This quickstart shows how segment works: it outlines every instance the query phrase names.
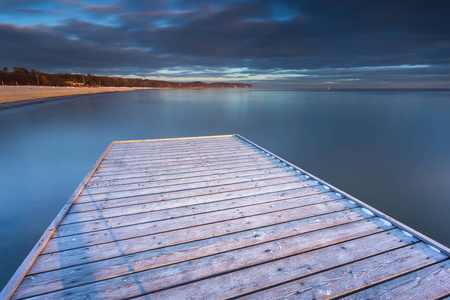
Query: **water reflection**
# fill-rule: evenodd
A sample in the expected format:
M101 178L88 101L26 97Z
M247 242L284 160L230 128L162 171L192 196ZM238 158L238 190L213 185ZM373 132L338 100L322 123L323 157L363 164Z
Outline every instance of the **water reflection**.
M151 90L145 91L86 96L78 99L24 107L0 112L0 263L3 267L0 276L0 285L4 285L98 157L112 140L121 140L211 135L238 133L383 211L445 244L450 246L450 229L446 220L450 211L450 154L450 91L330 91L206 90Z

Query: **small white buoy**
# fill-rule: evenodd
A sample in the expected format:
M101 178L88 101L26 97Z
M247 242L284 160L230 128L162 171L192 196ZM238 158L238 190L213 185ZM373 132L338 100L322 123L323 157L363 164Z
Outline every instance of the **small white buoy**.
M351 204L355 204L355 202L351 200L349 200L350 205Z
M374 216L374 214L369 210L365 208L362 208L363 212L364 212L369 215Z
M331 189L327 186L323 185L324 188L328 190L329 190Z
M343 196L339 193L334 193L338 196L340 197Z
M310 176L306 175L305 176L306 178L310 178Z

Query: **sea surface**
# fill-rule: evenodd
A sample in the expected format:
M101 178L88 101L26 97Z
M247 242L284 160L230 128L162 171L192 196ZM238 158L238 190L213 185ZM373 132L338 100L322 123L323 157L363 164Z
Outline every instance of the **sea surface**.
M450 91L397 90L331 91L281 90L255 90L152 90L83 96L67 100L29 106L0 111L0 289L4 286L75 189L111 141L120 140L185 137L238 133L256 143L415 229L450 247Z

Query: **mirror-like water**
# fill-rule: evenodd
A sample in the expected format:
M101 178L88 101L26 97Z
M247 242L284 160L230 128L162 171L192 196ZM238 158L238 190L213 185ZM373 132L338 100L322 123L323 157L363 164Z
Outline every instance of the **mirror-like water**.
M0 266L0 288L6 283L77 186L109 143L114 140L146 139L238 133L330 183L446 245L450 247L450 228L448 220L450 209L450 91L330 91L258 90L148 90L135 92L85 96L70 100L0 111Z

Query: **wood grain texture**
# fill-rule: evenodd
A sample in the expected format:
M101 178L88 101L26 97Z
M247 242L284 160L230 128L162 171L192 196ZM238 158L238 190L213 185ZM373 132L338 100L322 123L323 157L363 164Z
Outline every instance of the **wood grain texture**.
M101 194L147 188L153 188L161 186L173 186L196 183L198 184L203 183L203 186L219 185L227 182L221 182L221 180L232 180L239 181L236 179L243 178L246 180L255 179L253 176L259 176L264 175L269 176L277 173L286 172L286 171L273 165L269 168L258 168L249 170L235 171L231 173L208 175L192 176L180 178L177 177L164 179L147 181L136 183L122 184L118 184L101 187L97 186L92 188L88 187L85 188L81 195L88 195Z
M213 236L206 235L194 241L189 241L181 242L181 238L175 238L170 234L163 234L156 236L153 243L157 244L163 240L170 237L174 243L173 245L168 244L164 247L157 247L153 249L144 250L130 255L125 256L125 262L134 261L133 257L136 257L136 261L143 259L150 259L153 255L158 256L169 255L173 254L181 259L185 253L193 253L187 256L191 258L201 256L198 251L204 249L211 249L203 253L213 253L218 249L224 249L223 251L259 243L280 238L347 223L364 219L365 216L360 209L352 209L329 214L326 219L321 216L316 216L295 220L283 220L274 224L251 222L246 224L242 230L236 230L234 233L229 231L224 233L219 231ZM84 258L80 261L70 261L70 256L66 256L62 253L44 255L39 258L39 263L34 265L30 272L32 274L72 266L70 265L89 263L88 259ZM118 257L111 256L111 258L120 260L118 262L124 262ZM103 261L111 261L107 259Z
M232 147L249 146L241 142L236 140L232 142L222 142L218 141L214 143L202 143L187 145L170 145L170 144L163 146L158 146L154 145L153 147L143 145L134 147L116 148L120 145L116 142L114 143L113 148L110 152L114 155L117 153L138 153L141 151L145 151L149 152L156 153L171 151L179 151L181 150L192 151L196 149L207 149L228 148ZM258 147L252 147L257 148Z
M223 162L215 164L206 165L202 166L195 165L187 168L171 168L152 170L147 170L143 172L133 172L121 174L95 175L91 178L90 183L95 183L99 181L112 180L117 180L138 178L145 177L151 178L153 176L178 176L178 174L182 174L185 176L191 173L195 175L196 172L215 172L212 174L220 173L232 170L235 168L244 167L248 167L257 168L264 165L272 165L273 162L261 158L257 158L253 160L246 160L236 161L231 165L227 162Z
M208 187L201 187L186 189L178 187L174 189L164 187L145 189L135 192L117 194L119 193L104 194L100 196L92 195L79 196L78 199L77 204L98 202L98 204L102 203L107 200L110 203L115 203L118 201L125 201L129 203L129 205L141 203L147 203L155 201L160 201L179 198L200 196L205 195L209 195L235 191L267 186L291 183L298 183L298 185L306 186L310 186L311 181L299 182L298 178L292 175L286 174L279 176L273 176L256 181L252 180L242 182L225 184Z
M284 217L290 219L295 219L316 214L324 214L347 209L351 204L347 203L343 204L338 201L330 201L304 206L300 206L295 202L278 203L279 210L266 204L257 205L250 207L224 210L202 214L171 219L161 220L157 222L148 222L124 227L110 228L104 230L51 239L45 248L42 253L48 253L62 251L105 243L117 242L125 239L127 243L134 243L130 240L139 237L163 232L180 230L197 226L203 226L206 224L215 224L237 219L239 220L256 215L261 216L269 214L276 220Z
M65 251L52 253L45 255L41 255L33 267L42 270L65 266L65 267L119 256L129 254L195 241L233 233L302 219L317 216L317 212L323 214L323 210L319 211L312 210L306 211L298 215L294 214L281 214L277 212L254 216L217 223L203 225L195 227L195 230L188 228L154 234L135 238L128 240L102 244Z
M256 290L313 274L321 274L331 272L326 270L350 263L354 261L366 258L370 261L372 256L401 247L411 244L414 240L407 238L403 241L395 236L399 233L394 231L392 235L390 232L376 234L355 239L338 244L322 248L306 253L302 253L279 260L267 262L263 264L226 274L194 282L149 295L151 297L157 299L179 299L184 298L211 299L220 299L238 296ZM244 297L250 299L282 299L289 298L292 294L299 295L298 299L321 299L314 298L315 294L302 295L298 294L298 286L303 286L306 291L322 290L317 294L325 296L332 296L327 289L319 285L297 283L295 287L289 286L287 294L278 293L276 289L271 289ZM331 277L326 283L330 285L341 278ZM226 290L220 289L225 283L227 286ZM364 279L358 276L359 281Z
M250 155L247 157L237 157L233 158L227 157L219 159L206 161L207 160L191 161L189 163L181 164L174 163L170 164L163 164L157 165L157 164L142 166L141 168L123 169L119 169L115 171L111 171L96 172L93 177L97 178L98 177L112 176L127 175L139 173L149 173L157 171L180 170L184 171L188 169L195 171L199 168L205 168L203 167L213 168L217 166L220 167L231 167L237 164L242 163L247 163L255 161L261 164L271 161L266 158L258 155Z
M194 165L198 165L223 161L233 164L235 160L249 159L253 158L257 158L259 154L252 151L248 151L241 154L225 154L218 156L201 158L200 156L194 159L175 160L171 160L167 162L161 161L151 161L143 162L140 164L136 164L129 166L124 165L120 163L116 163L112 165L99 168L96 172L96 174L101 174L114 172L115 173L119 173L135 171L141 170L149 168L166 167L180 167Z
M388 279L435 263L445 259L445 255L437 253L429 249L427 245L423 243L419 243L408 247L403 247L394 251L390 251L333 269L296 280L281 285L248 295L243 299L283 299L287 298L306 299L327 299L335 297L340 297L348 292L366 288ZM386 294L373 294L369 292L366 294L368 298L379 299L398 299L401 295L391 294L391 298ZM371 245L375 247L385 239L384 235L378 241L374 240Z
M303 188L311 186L318 188L312 181L310 185L307 185L303 182L294 181L288 183L258 187L227 191L218 193L207 194L198 196L183 197L178 194L158 196L146 196L122 199L108 200L98 202L86 203L82 203L72 207L71 211L75 214L70 213L63 221L62 224L67 224L114 217L135 214L137 208L141 213L146 212L165 209L204 203L208 203L239 198L259 195L264 197L264 194L275 192L282 192L286 190ZM86 212L83 214L80 212Z
M86 202L85 199L92 201L99 201L109 199L114 199L138 196L143 195L161 193L166 193L174 191L187 190L205 188L214 187L251 182L256 182L285 177L292 177L294 176L285 171L281 169L277 171L255 174L252 176L238 176L214 180L207 180L190 182L172 183L169 180L151 185L144 186L140 188L123 189L107 191L100 193L95 189L86 188L79 197L79 202Z
M225 151L239 149L248 149L249 147L242 143L239 144L210 146L206 145L200 145L195 147L187 148L180 148L168 149L158 148L150 149L147 147L142 148L147 152L139 151L120 151L112 150L106 161L117 158L127 158L127 156L141 156L143 155L156 156L169 154L170 155L178 153L183 154L187 154L199 152L199 153L206 152L216 152L222 149ZM252 149L259 150L253 147Z
M440 297L448 295L450 292L450 261L448 258L446 261L438 263L423 269L394 279L384 283L349 296L345 299L364 299L371 298L375 299L380 297L394 299L436 299Z
M156 146L160 147L165 144L173 145L182 144L180 145L188 144L195 144L202 143L200 144L215 143L222 143L226 142L231 143L238 141L235 137L235 135L222 135L218 136L210 136L194 137L172 138L158 139L140 140L120 141L116 141L114 145L114 150L123 147L129 148L136 146L142 146L147 147Z
M241 248L264 243L278 239L301 234L360 220L364 217L356 209L333 213L327 218L315 217L282 223L239 232L173 246L157 249L76 266L32 275L25 278L22 288L24 295L62 289L66 287L73 287L93 282L92 277L97 281L128 274L131 268L134 272L153 269L163 266L221 253Z
M110 154L107 159L105 159L102 165L111 165L115 163L131 163L139 161L150 160L168 160L181 159L201 157L218 155L229 154L236 154L250 152L257 152L257 149L250 149L242 145L240 146L227 147L215 148L200 148L189 150L176 150L160 151L155 153L155 151L151 151L147 153L136 153L117 155Z
M102 164L101 169L105 169L110 167L119 166L132 166L138 164L166 163L175 162L194 161L201 160L214 159L218 159L224 157L232 157L259 154L256 150L251 149L247 148L239 148L233 151L220 151L220 149L216 149L214 152L190 154L191 155L182 154L167 156L162 156L138 157L134 159L124 159L122 158L113 160L109 160Z
M115 142L112 148L113 151L122 150L130 150L134 151L141 148L148 149L160 149L166 147L179 148L196 146L201 145L214 145L233 144L237 144L241 142L234 137L213 137L207 138L197 139L187 138L183 140L174 141L176 140L158 141L153 140L149 141L141 141L125 142L121 141Z
M201 214L235 208L244 208L251 209L266 203L270 210L280 210L279 203L286 205L291 202L296 206L301 206L328 201L341 198L332 193L323 193L319 190L313 187L297 189L246 197L236 198L229 200L218 201L173 207L167 207L169 201L166 202L166 207L159 207L149 211L137 210L134 214L120 215L115 217L105 218L103 223L96 220L76 223L76 217L71 224L59 226L53 237L59 237L82 233L119 227L148 222L153 222L167 219L171 219Z
M180 180L187 179L196 180L200 177L207 177L207 179L215 179L238 176L246 172L254 172L258 171L264 172L268 169L278 168L270 162L268 163L256 166L237 166L223 169L219 168L212 170L204 170L188 172L170 172L163 174L148 174L132 178L116 179L101 181L91 181L85 188L89 188L119 187L123 185L134 185L143 183L154 182L169 180Z
M113 299L122 294L128 297L158 290L182 283L236 270L313 249L383 231L381 227L375 222L362 221L359 227L353 223L303 234L249 247L243 248L213 256L192 260L158 268L156 272L152 270L139 272L81 286L67 289L46 295L51 298L77 299L89 297L94 290L96 297Z

